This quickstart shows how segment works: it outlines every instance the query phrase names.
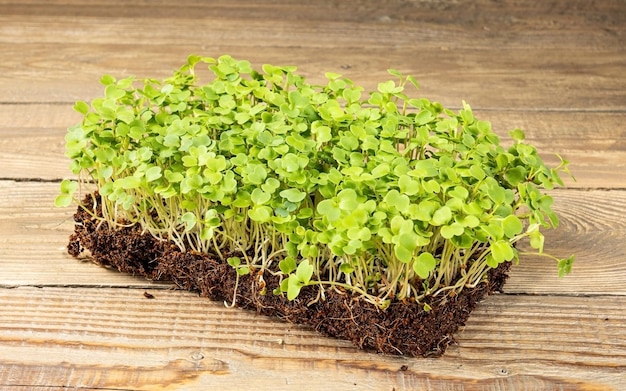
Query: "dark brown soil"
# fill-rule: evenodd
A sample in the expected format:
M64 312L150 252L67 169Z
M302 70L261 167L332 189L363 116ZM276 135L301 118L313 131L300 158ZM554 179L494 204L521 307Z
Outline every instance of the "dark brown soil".
M261 295L262 288L257 275L240 276L237 291L237 306L256 311L261 314L277 317L293 323L308 324L318 331L327 335L352 341L359 348L390 354L400 354L412 356L437 356L443 354L448 345L454 342L453 334L464 324L477 303L489 293L502 290L510 264L506 263L490 272L488 284L484 283L473 289L465 289L459 296L449 298L443 303L431 303L432 309L426 313L417 303L394 302L384 311L358 297L328 289L325 293L326 299L307 305L317 297L318 288L305 287L296 300L290 302L283 296L276 296L271 292L278 283L278 279L267 272L263 277L267 286L267 294ZM136 275L140 275L152 280L171 281L181 288L194 291L213 300L232 302L236 278L236 274L233 268L224 262L202 254L182 252L173 244L157 240L148 234L142 235L137 227L110 230L106 224L100 224L80 207L74 217L76 222L74 234L70 238L68 252L74 256L80 255L84 250L88 250L93 261L98 264ZM84 205L91 205L91 197L87 196Z

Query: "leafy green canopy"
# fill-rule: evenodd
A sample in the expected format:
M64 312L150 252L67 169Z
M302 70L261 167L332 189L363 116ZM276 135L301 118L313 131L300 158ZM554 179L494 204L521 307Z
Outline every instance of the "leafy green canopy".
M263 65L261 73L252 69L249 62L223 56L218 59L190 56L187 63L166 80L102 77L105 94L89 103L78 102L74 108L84 116L82 123L67 130L66 147L72 171L80 177L78 182L64 180L56 205L69 206L79 185L99 192L104 219L110 227L137 224L157 238L173 241L181 250L205 252L226 260L241 275L261 271L280 275L282 284L273 291L294 300L305 285L316 285L351 291L384 308L393 298L421 300L430 295L453 294L484 281L487 271L506 261L519 261L515 243L526 237L539 254L543 254L544 237L540 228L557 227L558 219L552 209L553 198L541 191L562 184L558 172L567 170L567 161L552 169L545 166L534 147L525 143L522 130L511 131L514 144L505 150L488 122L477 120L466 103L458 114L426 99L411 98L404 93L408 82L417 87L415 79L390 70L395 79L379 83L377 91L363 97L363 88L335 73L326 73L327 85L310 85L290 67ZM209 83L198 86L195 66L205 62L216 78ZM569 272L573 258L560 260L545 254L558 262L559 275Z

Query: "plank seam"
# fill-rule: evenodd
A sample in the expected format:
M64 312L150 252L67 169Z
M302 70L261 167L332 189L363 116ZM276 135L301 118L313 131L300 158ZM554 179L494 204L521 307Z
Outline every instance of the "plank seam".
M48 288L79 289L108 289L131 290L146 290L171 291L197 293L178 288L166 282L162 282L155 285L121 285L103 284L99 285L91 284L0 284L0 289L8 290L22 288L35 288L44 289ZM533 297L580 298L622 298L626 296L622 294L612 294L602 293L598 294L586 293L545 293L523 292L498 292L491 295L501 295L515 297L520 297L524 296Z

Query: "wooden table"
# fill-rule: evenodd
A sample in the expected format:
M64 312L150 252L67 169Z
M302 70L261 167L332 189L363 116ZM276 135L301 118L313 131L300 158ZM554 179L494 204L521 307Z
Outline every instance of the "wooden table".
M0 0L0 390L316 390L626 390L626 23L626 2L621 0L594 1L580 0L426 1L275 1L134 1L56 0L43 2ZM71 108L76 100L89 100L103 93L98 81L102 74L163 78L183 62L190 53L215 56L227 53L254 63L295 64L313 82L321 82L325 71L339 72L371 90L388 77L385 69L392 68L414 75L421 83L420 95L457 109L465 99L507 141L507 130L521 126L548 162L555 163L554 152L570 160L577 182L568 180L564 189L552 191L563 224L547 235L547 250L562 257L574 253L577 259L572 275L558 280L554 263L527 256L513 272L504 292L482 302L445 356L433 360L385 356L355 350L349 343L322 337L308 329L231 308L161 284L156 284L73 259L64 250L72 228L71 209L55 209L52 204L60 179L71 175L63 153L66 128L81 119Z

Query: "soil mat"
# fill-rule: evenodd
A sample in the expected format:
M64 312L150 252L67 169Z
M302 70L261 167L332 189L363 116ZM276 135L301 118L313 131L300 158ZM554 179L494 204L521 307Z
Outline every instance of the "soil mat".
M87 250L90 257L97 264L135 275L140 275L152 280L173 282L180 288L196 292L213 300L232 302L236 285L236 305L265 315L279 318L292 323L305 324L326 335L351 341L359 348L389 354L398 354L412 356L439 356L455 341L453 335L466 321L478 302L491 292L500 291L506 279L510 263L505 263L489 272L488 283L483 283L472 289L465 289L458 295L431 303L431 311L425 311L422 306L414 302L393 302L385 311L356 296L331 289L325 290L325 300L317 300L319 287L304 287L296 300L288 301L286 297L274 295L272 291L279 283L278 278L266 272L261 277L257 272L237 278L235 270L224 261L200 253L182 252L172 243L155 239L152 235L142 233L138 226L112 229L79 206L75 216L75 231L70 237L68 252L76 258ZM82 205L94 205L92 197L87 196ZM96 216L100 211L96 208Z

